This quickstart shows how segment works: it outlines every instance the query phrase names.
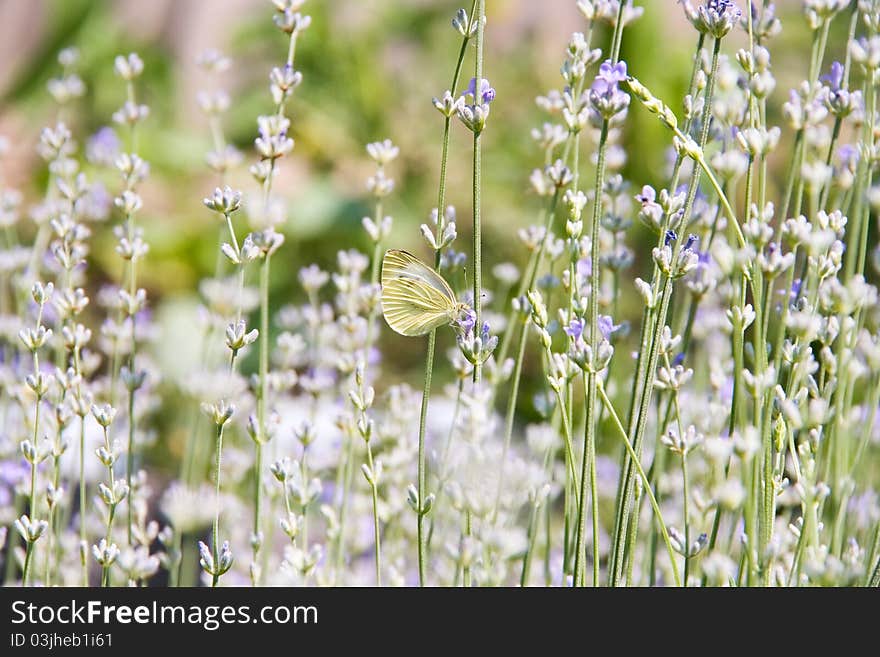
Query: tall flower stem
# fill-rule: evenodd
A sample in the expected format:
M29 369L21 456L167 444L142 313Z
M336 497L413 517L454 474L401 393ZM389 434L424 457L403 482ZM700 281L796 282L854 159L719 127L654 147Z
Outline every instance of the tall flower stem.
M616 17L614 30L612 38L611 53L611 59L613 63L617 63L619 57L624 25L624 13L628 3L621 1L618 4L618 12Z
M212 531L212 545L214 564L214 572L212 575L212 587L216 587L219 579L219 569L218 564L220 563L219 552L219 522L221 507L221 474L223 435L224 424L219 424L216 429L215 475L215 510Z
M648 346L648 358L645 362L638 397L633 399L635 412L630 423L632 448L637 455L641 453L642 443L653 386L661 331L665 325L673 285L670 278L661 283L656 266L653 279L659 283L657 289L662 290L659 312L653 316L652 330L653 338L647 343L644 339L642 347ZM621 580L629 518L632 511L634 475L632 462L627 460L620 488L609 572L609 581L613 587ZM699 145L701 152L708 140L712 104L720 54L721 38L714 38L711 70L706 84ZM700 178L700 172L704 172L719 196L736 230L741 230L733 217L734 213L715 178L711 174L701 155L700 166L695 166L689 186L683 214L682 225L686 227L692 208ZM685 136L676 130L680 139ZM640 370L643 356L639 357ZM677 248L679 239L673 246ZM737 234L742 239L741 232Z
M519 344L518 344L505 419L505 427L502 450L500 468L492 518L497 518L504 480L504 472L511 441L519 386L525 349L529 331L528 327L527 316L523 314Z
M86 523L85 519L86 513L86 491L85 468L85 416L84 412L80 417L79 448L79 529L80 543L81 547L87 545ZM81 557L82 577L82 586L88 586L88 559L83 548Z
M436 341L436 330L429 333L426 357L424 385L419 423L418 458L418 494L417 525L418 557L419 581L421 587L426 585L426 550L423 505L427 495L425 432L428 406L428 400L430 395L434 356Z
M670 537L658 503L654 494L648 478L642 467L638 457L629 441L627 434L612 403L604 389L604 384L600 378L597 392L617 431L618 435L635 467L638 474L641 479L655 515L655 519L659 526L670 559L674 582L676 586L681 586L681 581L676 560L676 554L672 546Z
M683 454L681 458L681 466L683 486L683 506L684 548L684 561L683 580L686 587L690 568L690 546L691 548L690 535L689 506L689 494L690 490L689 483L689 476L687 464L687 454Z
M527 534L528 545L523 560L523 564L520 579L520 586L523 587L527 586L530 578L531 566L537 541L537 537L540 522L539 513L542 503L540 495L536 490L536 496L531 501ZM547 450L544 458L543 469L545 476L549 479L553 478L551 471L553 464L553 455L554 451L552 448Z
M474 310L476 317L475 331L479 332L482 325L482 245L481 222L481 163L482 159L481 136L481 131L474 131L473 148L473 284ZM484 34L485 0L477 0L476 15L472 20L477 20L475 65L475 95L474 102L477 103L483 77L483 44ZM475 384L481 381L482 360L478 358L473 371L473 380Z
M32 523L36 517L36 474L37 464L35 460L31 463L30 486L30 518ZM28 586L30 569L35 542L32 540L27 540L26 545L26 552L22 575L22 587ZM39 399L37 403L37 409L39 409Z
M25 560L23 565L22 578L22 587L28 587L28 577L30 570L30 566L32 558L34 542L29 540L28 540L26 544Z
M135 368L137 346L136 337L136 318L134 312L130 316L130 350L128 362L129 375L130 379L127 383L128 397L128 441L126 457L126 481L129 493L126 503L127 517L127 541L129 546L133 544L132 527L133 522L132 493L132 477L134 466L136 421L135 414L135 393L137 389L135 382L137 376ZM136 298L137 290L137 269L136 260L137 256L133 256L129 262L129 294L132 299ZM134 217L132 213L127 213L126 218L126 228L129 241L133 241L135 232ZM136 132L133 126L132 131L132 141L135 142ZM132 90L129 95L134 95Z
M37 516L36 480L38 460L36 454L39 449L39 441L40 411L44 390L35 388L34 421L32 439L32 446L35 451L29 460L31 464L29 501L30 507L29 520L35 523ZM22 577L22 586L26 586L28 581L29 568L35 541L27 540L26 554ZM37 347L32 345L33 375L38 382L40 375L40 361ZM39 303L35 326L38 331L42 325L44 302Z
M255 442L255 474L253 506L254 510L253 533L253 563L256 567L262 541L261 533L262 489L262 447L267 437L267 428L266 407L268 391L269 318L269 285L270 263L271 254L266 253L261 264L259 285L260 291L259 363L258 370L257 420L259 429ZM258 585L260 578L255 570L252 574L253 585Z
M593 369L593 365L589 364L590 368L585 377L586 393L586 411L585 441L581 466L576 545L574 581L576 585L582 581L585 556L585 525L586 483L589 466L593 490L593 511L594 517L598 512L598 502L595 489L595 445L597 424L596 401L598 382L598 373ZM599 237L602 208L602 190L604 182L606 154L608 134L608 120L604 119L602 126L598 148L595 193L591 226L591 300L589 306L589 341L595 357L599 343L598 314L598 300L601 283L601 271L599 256ZM594 572L594 585L598 585L598 531L593 534ZM598 528L598 518L593 517L594 530Z
M376 586L381 586L381 559L380 530L378 504L378 497L377 484L374 480L370 482L373 513L374 545L375 562ZM372 450L369 440L366 443L367 465L375 477L374 463L372 454Z
M420 506L427 495L427 483L425 447L427 413L429 403L432 379L434 355L436 344L436 329L430 332L426 349L425 370L422 399L421 401L418 440L418 493ZM445 116L438 191L438 217L442 217L445 211L448 158L450 139L451 116ZM424 524L424 516L419 508L417 512L417 528L419 576L420 587L426 585L425 565L426 559L426 540ZM450 92L453 93L458 84L469 38L470 26L468 26L460 48L453 76ZM440 267L441 250L435 252L435 269ZM480 0L474 0L470 15L471 22L475 19L474 12Z

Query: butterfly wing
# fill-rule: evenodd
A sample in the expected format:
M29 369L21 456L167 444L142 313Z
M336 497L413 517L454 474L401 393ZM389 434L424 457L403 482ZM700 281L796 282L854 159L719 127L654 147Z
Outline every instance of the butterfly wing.
M454 316L456 305L455 295L443 278L412 255L402 250L388 250L385 255L382 266L382 303L384 317L391 328L402 335L411 336L423 335L451 321Z

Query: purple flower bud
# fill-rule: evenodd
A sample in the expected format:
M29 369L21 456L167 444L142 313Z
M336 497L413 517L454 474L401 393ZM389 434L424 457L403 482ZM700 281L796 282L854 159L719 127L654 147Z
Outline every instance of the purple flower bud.
M613 64L610 60L606 60L600 67L599 71L590 88L589 99L593 109L606 120L627 109L630 101L629 95L624 92L619 88L618 83L627 79L626 65L623 61Z
M471 334L476 324L476 313L471 309L469 308L464 310L461 317L457 321L459 328L467 335Z
M477 89L477 83L476 78L471 78L469 85L466 90L462 93L462 97L469 96L473 98L475 103L479 100L480 104L489 104L495 99L496 93L494 89L490 85L489 81L485 78L480 80L479 92Z
M677 240L677 236L675 232L671 229L666 231L665 236L664 245L669 246L673 242Z
M590 257L585 257L578 260L576 264L576 274L580 277L587 278L592 275L592 262Z
M843 167L849 169L854 170L856 165L860 158L859 148L851 144L843 144L838 150L838 157Z
M656 193L653 187L649 185L645 185L642 189L641 194L636 195L634 198L638 201L644 205L650 203L654 203L656 199Z
M576 318L571 320L568 326L564 328L564 332L568 335L575 341L581 340L586 322L582 319Z
M691 250L694 245L698 240L697 236L693 234L690 234L683 248L685 250Z
M802 286L802 281L799 277L793 281L793 283L789 295L789 302L792 304L796 302L800 295Z
M604 339L609 340L612 333L621 327L619 325L615 325L611 317L607 315L600 315L598 318L597 328Z
M86 154L89 162L103 166L111 166L115 161L119 154L121 146L120 140L113 129L105 126L101 128L93 135L89 139L86 146Z
M821 76L820 80L826 83L832 92L838 92L842 87L844 75L844 67L840 62L836 61L832 63L830 71L828 74Z

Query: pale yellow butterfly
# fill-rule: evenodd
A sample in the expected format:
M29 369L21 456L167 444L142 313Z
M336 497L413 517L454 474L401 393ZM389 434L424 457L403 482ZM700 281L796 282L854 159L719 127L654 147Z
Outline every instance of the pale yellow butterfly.
M395 332L407 336L418 336L455 321L468 306L458 302L451 287L439 274L406 251L391 249L386 252L383 259L381 277L383 314L388 324Z

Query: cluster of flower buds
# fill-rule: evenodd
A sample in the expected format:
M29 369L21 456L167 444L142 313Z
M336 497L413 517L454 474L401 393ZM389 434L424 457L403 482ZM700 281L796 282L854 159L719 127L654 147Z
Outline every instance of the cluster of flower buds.
M219 550L217 559L215 560L214 556L208 546L200 540L198 544L200 558L199 562L203 570L209 575L213 577L218 578L230 570L234 562L232 552L228 541L224 541Z
M690 0L683 0L682 4L687 18L700 33L719 39L727 35L741 20L742 12L733 0L707 0L704 4L700 3L696 8Z
M626 63L621 61L616 63L607 60L600 65L599 71L589 90L589 98L592 109L601 121L607 121L626 112L630 102L630 96L620 89L620 83L627 80L627 74Z
M457 237L456 218L456 212L454 206L446 206L445 210L441 215L436 208L432 209L431 216L431 221L434 226L433 230L428 224L421 224L420 229L423 237L430 247L435 251L440 251L445 249L451 245Z
M488 322L483 322L478 332L476 328L476 315L473 310L466 308L462 313L461 317L456 321L455 325L458 330L457 341L460 352L468 362L474 365L481 365L489 359L498 344L498 335L491 335Z
M653 259L659 270L664 276L675 279L682 277L696 268L699 260L699 253L694 249L698 238L694 235L689 236L676 255L673 255L673 248L677 242L677 235L670 229L666 234L663 247L655 247L652 251Z
M460 96L460 101L455 108L459 119L465 126L475 134L480 134L485 127L490 111L490 105L495 100L496 92L487 79L483 78L478 82L476 78L472 78L468 87Z

